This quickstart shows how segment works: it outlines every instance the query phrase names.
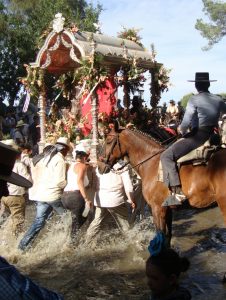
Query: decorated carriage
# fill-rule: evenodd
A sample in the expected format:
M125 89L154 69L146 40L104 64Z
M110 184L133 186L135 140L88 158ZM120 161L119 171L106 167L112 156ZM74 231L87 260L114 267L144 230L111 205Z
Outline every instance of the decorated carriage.
M102 115L102 119L114 116L117 105L117 92L120 86L123 90L123 103L125 108L130 108L130 98L132 94L142 94L146 74L148 73L150 78L150 103L153 109L157 106L163 91L167 90L169 81L168 75L169 71L156 61L156 54L153 46L151 52L146 51L140 42L135 30L125 30L118 35L121 37L111 37L100 33L84 32L79 30L75 24L65 25L65 20L59 12L53 21L51 31L45 33L43 43L37 55L35 62L26 65L27 77L22 80L29 94L38 98L41 133L41 148L49 138L53 140L62 134L74 139L80 138L80 132L85 136L91 135L92 141L92 159L96 160L96 151L98 143L98 120ZM59 115L59 102L63 108ZM49 91L50 86L55 91ZM47 106L50 110L47 115Z

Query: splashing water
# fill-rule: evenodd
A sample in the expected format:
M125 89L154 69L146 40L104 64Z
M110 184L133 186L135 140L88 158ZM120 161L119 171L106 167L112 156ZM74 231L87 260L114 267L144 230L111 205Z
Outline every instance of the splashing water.
M73 244L70 239L70 231L71 221L70 212L67 212L61 221L57 216L53 216L47 223L34 242L31 249L23 253L16 248L23 234L16 239L10 235L10 221L0 228L1 237L0 244L1 255L16 266L19 270L28 275L35 281L41 285L59 292L63 294L66 300L75 299L148 299L150 292L146 283L145 270L145 262L149 255L147 247L155 232L150 216L136 223L134 227L128 233L126 237L122 236L119 231L108 224L103 232L87 246L85 242L86 223L78 240ZM226 269L226 234L223 224L223 220L217 207L206 210L180 210L174 212L174 218L172 246L182 254L187 256L191 262L191 269L181 277L181 283L191 291L194 300L209 299L222 300L226 298L226 289L220 281ZM27 206L26 230L33 220L35 212L33 204Z

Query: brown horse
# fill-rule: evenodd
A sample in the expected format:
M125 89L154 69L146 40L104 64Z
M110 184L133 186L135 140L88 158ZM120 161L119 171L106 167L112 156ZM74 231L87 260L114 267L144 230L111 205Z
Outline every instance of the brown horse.
M163 231L169 243L172 235L172 212L170 207L161 207L164 200L169 194L169 190L162 182L158 181L158 173L160 154L164 151L164 147L158 142L151 137L139 131L126 129L113 129L111 133L106 138L104 147L105 155L105 161L109 166L113 166L116 161L126 156L128 157L130 165L135 169L142 179L142 190L144 198L151 208L154 222L156 229ZM222 212L226 224L226 158L226 149L221 149L212 156L207 165L194 166L191 164L182 165L179 172L182 184L182 188L184 193L187 197L191 206L199 208L207 207L211 204L216 201Z

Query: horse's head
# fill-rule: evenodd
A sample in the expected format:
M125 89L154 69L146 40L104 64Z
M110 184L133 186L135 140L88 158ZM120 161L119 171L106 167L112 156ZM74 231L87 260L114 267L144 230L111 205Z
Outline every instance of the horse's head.
M119 129L119 123L115 122L111 130L107 136L104 143L101 155L103 157L100 159L99 168L99 172L101 168L101 173L107 173L107 169L109 172L110 170L116 162L122 158L126 155L126 151L124 150L123 149L121 142L121 133L124 129Z

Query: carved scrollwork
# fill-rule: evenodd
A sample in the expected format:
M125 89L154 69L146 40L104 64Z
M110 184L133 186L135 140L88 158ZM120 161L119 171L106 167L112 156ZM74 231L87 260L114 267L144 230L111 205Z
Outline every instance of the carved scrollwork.
M41 64L41 68L45 69L46 68L50 65L51 61L51 58L49 53L47 50L47 57L45 62L42 66Z
M57 37L56 41L54 45L47 50L51 51L54 51L58 49L60 45L60 36L57 36Z
M61 36L61 40L63 45L67 48L71 48L72 46L72 44L67 42L64 38L65 37Z

